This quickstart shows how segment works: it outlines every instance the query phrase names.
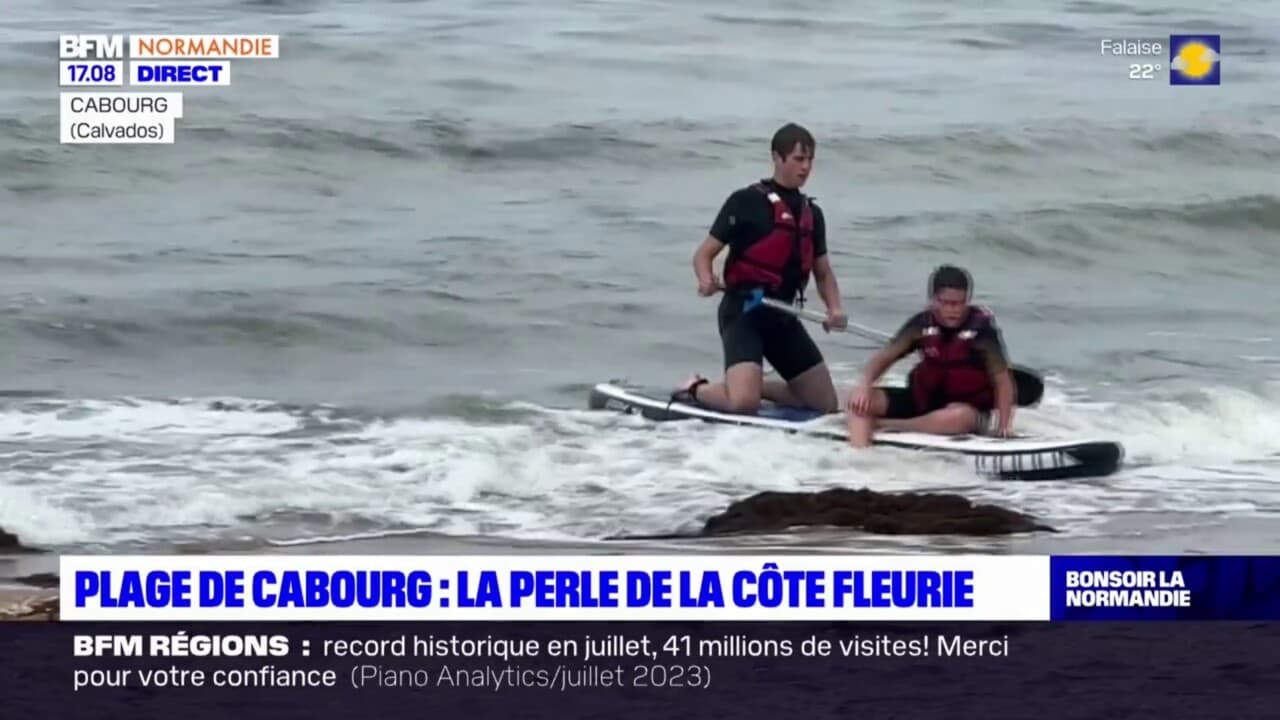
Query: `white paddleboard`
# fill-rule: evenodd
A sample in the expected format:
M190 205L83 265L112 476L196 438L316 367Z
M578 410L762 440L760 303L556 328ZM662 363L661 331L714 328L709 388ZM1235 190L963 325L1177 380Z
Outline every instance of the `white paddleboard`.
M874 443L878 445L972 456L977 472L1003 479L1046 480L1105 476L1115 472L1123 461L1124 447L1116 441L1100 439L1057 439L1028 437L1000 438L975 435L949 436L879 430L875 434ZM831 423L839 415L823 415L814 411L766 404L757 415L727 413L695 404L670 400L671 392L633 386L618 380L594 385L589 397L589 408L637 414L656 421L691 420L765 428L828 438L847 442L849 436L842 423Z

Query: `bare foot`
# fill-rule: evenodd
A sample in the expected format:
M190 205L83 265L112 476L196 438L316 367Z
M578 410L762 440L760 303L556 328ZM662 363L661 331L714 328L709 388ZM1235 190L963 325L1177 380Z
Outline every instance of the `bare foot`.
M848 441L850 445L856 448L864 448L872 446L872 422L869 418L853 415L848 419Z
M694 393L694 388L699 385L708 382L705 378L698 374L694 373L680 384L671 397L692 402L696 400Z

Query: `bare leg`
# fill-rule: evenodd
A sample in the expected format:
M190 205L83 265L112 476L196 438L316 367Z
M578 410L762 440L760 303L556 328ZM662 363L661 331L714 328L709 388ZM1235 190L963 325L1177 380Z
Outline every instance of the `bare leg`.
M859 448L864 448L869 447L872 443L872 418L852 413L848 413L848 442L853 446Z
M694 389L696 400L702 405L725 412L752 414L758 411L760 405L763 386L763 369L761 365L750 362L740 362L728 368L723 382L710 382L699 385ZM698 379L696 375L681 385L681 389L688 390Z
M762 394L763 398L777 404L795 407L803 407L803 403L792 391L789 384L782 380L773 379L769 380L765 380L763 384Z
M839 411L839 404L831 375L825 363L820 363L797 375L787 385L791 401L787 404L813 409L825 413L834 413Z
M907 419L879 419L876 426L891 430L926 433L940 435L957 435L975 432L978 426L979 414L973 407L960 403L952 403L943 408L919 417Z
M850 444L855 447L863 448L868 447L872 444L872 438L873 428L878 419L886 413L888 408L888 398L885 392L879 388L874 388L871 393L869 411L864 414L856 413L852 411L847 412L847 426Z

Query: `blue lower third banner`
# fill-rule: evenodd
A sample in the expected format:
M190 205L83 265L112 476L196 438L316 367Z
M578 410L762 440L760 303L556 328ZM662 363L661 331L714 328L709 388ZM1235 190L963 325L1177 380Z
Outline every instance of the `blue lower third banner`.
M1280 620L1280 557L1223 557L1105 556L766 556L762 555L349 556L245 556L63 556L60 575L60 619L67 621L862 621Z
M1280 620L1280 557L1270 556L1053 556L1049 559L1051 580L1049 617L1055 620Z

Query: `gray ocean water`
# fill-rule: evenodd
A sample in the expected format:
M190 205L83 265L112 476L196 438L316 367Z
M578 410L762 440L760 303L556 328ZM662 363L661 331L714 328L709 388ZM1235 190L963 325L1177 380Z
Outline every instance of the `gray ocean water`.
M242 547L269 542L400 532L547 542L680 529L759 489L946 489L1038 514L1069 538L1092 538L1119 553L1151 533L1219 533L1280 514L1280 250L1280 101L1275 91L1280 18L1270 3L960 2L427 2L294 0L131 4L14 0L0 18L0 388L0 526L55 549ZM656 385L720 368L714 301L697 298L689 259L727 193L769 173L768 138L788 120L809 126L820 143L810 190L826 210L832 256L852 320L888 330L920 307L926 273L941 261L965 264L1002 324L1015 361L1045 370L1051 382L1045 404L1017 416L1020 431L1115 438L1126 445L1128 466L1108 479L1031 485L983 480L964 461L730 428L662 426L584 411L588 386L616 376ZM61 32L279 33L281 58L233 62L230 87L191 89L173 146L59 146L56 35ZM1170 88L1165 67L1151 80L1128 80L1130 58L1101 56L1101 38L1164 40L1174 31L1222 34L1222 85ZM869 354L864 342L833 334L819 340L845 389ZM929 538L894 538L895 547L929 547ZM1262 533L1256 551L1275 550L1278 535Z

